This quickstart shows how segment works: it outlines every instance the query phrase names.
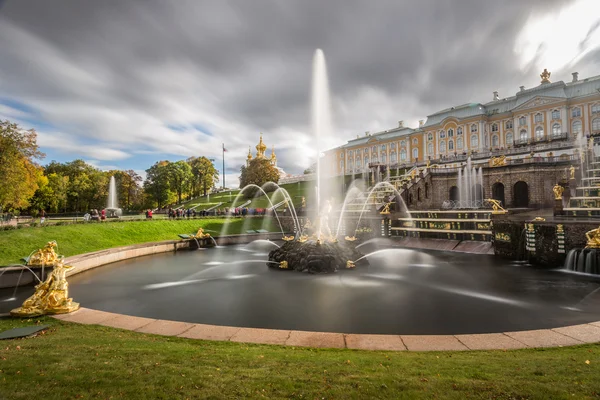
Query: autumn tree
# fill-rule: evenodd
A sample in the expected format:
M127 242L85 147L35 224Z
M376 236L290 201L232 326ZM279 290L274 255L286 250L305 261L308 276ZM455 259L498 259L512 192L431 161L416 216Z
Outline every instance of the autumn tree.
M43 153L38 150L36 131L32 129L25 131L16 124L7 121L0 121L0 210L5 210L21 208L28 206L29 200L38 188L38 180L42 172L36 161L44 157Z
M202 155L201 157L189 157L186 161L191 167L193 177L191 183L191 193L193 197L198 197L201 191L205 197L208 193L208 191L214 187L219 178L219 174L212 161Z
M142 177L133 170L117 170L108 172L109 176L114 176L117 189L118 200L120 207L127 209L140 208L143 202L141 185L142 181Z
M240 189L250 184L254 184L258 186L262 186L268 182L272 182L277 183L279 180L279 172L277 168L271 164L269 160L261 158L257 158L250 160L248 166L241 166L240 185ZM253 197L256 191L248 189L243 193L246 193L246 197Z

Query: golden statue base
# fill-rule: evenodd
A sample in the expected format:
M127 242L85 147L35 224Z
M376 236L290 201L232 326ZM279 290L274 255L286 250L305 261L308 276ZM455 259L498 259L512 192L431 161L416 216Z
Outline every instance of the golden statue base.
M346 268L348 269L352 269L356 267L355 263L353 262L354 261L348 260L346 264Z
M287 261L281 261L279 264L279 268L282 269L289 269L289 266Z

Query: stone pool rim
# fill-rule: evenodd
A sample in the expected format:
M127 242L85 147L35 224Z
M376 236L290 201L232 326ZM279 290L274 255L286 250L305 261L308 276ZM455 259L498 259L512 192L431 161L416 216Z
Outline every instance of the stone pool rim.
M85 308L72 313L52 316L62 321L86 324L94 324L144 333L195 339L301 347L326 348L340 348L364 350L395 351L449 351L472 350L502 350L580 345L600 342L600 321L548 329L477 334L434 335L351 334L339 333L239 327L202 324L139 317ZM68 275L74 275L90 269L131 258L186 249L190 246L190 242L185 240L169 240L114 248L72 256L65 260L74 267ZM280 239L281 233L252 235L234 235L215 239L219 245L246 243L257 238L276 240Z

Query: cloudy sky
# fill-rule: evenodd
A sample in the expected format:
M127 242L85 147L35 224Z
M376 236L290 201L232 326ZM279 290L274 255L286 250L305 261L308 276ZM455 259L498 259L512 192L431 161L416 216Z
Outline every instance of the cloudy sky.
M324 146L333 147L361 134L395 127L400 119L411 127L440 109L469 102L488 102L496 89L502 98L514 94L520 86L537 86L542 68L550 69L553 81L571 79L570 73L577 70L582 78L600 74L600 0L360 0L205 0L0 0L0 118L19 122L24 128L36 128L47 161L81 158L101 168L145 170L158 160L176 160L202 155L213 158L221 169L221 143L226 143L227 186L237 185L237 177L250 145L255 146L261 131L268 146L275 144L280 164L289 173L301 173L316 155L310 130L310 90L312 57L316 48L323 48L328 66L335 134Z

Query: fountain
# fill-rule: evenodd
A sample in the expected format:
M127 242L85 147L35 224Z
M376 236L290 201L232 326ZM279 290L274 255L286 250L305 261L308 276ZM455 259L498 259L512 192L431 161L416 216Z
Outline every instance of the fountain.
M331 273L340 268L354 268L354 261L362 255L356 250L352 240L337 241L338 229L333 235L330 223L330 217L332 210L332 190L331 185L322 185L325 169L321 167L321 140L332 133L330 101L326 65L322 49L316 49L313 61L312 101L312 128L314 133L317 153L317 181L313 202L316 205L309 210L310 220L315 222L310 228L305 225L297 234L297 240L286 240L282 247L269 252L269 267L289 270L306 271L310 273Z
M122 214L122 209L118 207L116 185L114 176L111 176L109 186L108 198L106 210L106 218L119 218Z
M453 208L464 209L470 209L481 208L483 205L483 174L481 166L478 170L471 164L471 158L469 157L466 165L463 170L459 169L458 174L457 186L458 188L458 201L453 206Z

